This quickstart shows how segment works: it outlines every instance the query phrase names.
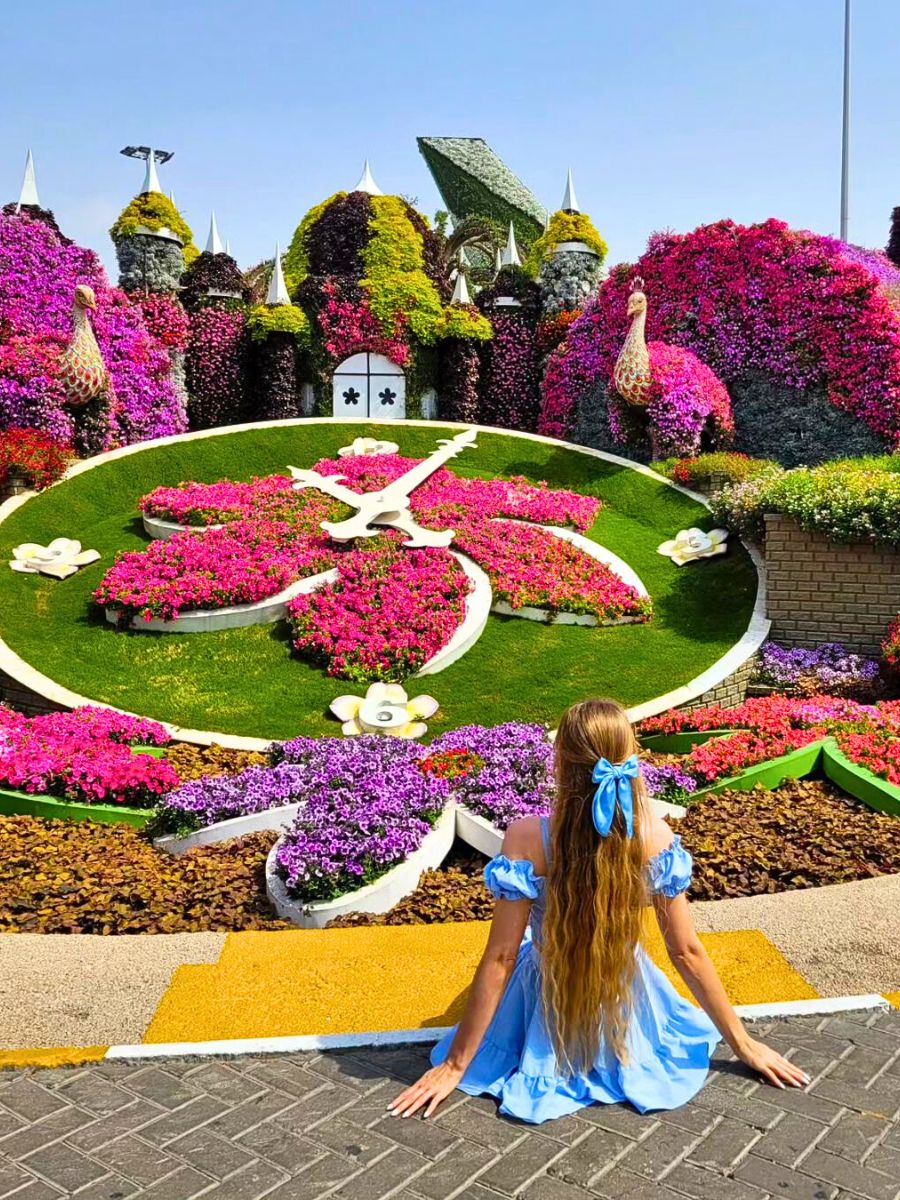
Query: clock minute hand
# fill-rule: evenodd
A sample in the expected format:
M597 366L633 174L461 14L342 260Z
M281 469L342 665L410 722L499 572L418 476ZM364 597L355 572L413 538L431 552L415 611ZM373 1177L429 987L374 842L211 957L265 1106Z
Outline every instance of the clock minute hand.
M378 493L379 500L384 502L385 509L403 507L414 490L448 461L466 449L473 446L477 435L475 429L467 429L451 439L443 440L439 449L398 478Z

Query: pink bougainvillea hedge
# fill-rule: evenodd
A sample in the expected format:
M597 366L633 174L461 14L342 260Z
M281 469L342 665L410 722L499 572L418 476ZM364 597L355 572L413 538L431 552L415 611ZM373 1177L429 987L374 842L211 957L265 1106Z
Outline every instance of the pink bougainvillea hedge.
M638 264L615 268L550 359L544 380L540 433L565 438L571 430L579 398L600 382L608 385L628 328L627 299L634 274L642 276L649 303L647 338L689 349L727 384L755 372L795 389L824 387L832 404L861 421L891 447L900 446L900 271L881 253L863 251L827 237L790 229L784 222L773 220L748 227L724 220L684 235L654 234Z
M98 307L90 317L113 384L115 401L104 418L106 424L98 439L104 447L182 432L187 424L182 401L170 378L171 352L183 343L183 318L174 302L152 306L145 317L142 301L110 286L97 255L62 238L49 224L25 214L1 213L0 218L0 426L34 427L70 443L75 432L71 410L67 408L57 369L58 356L71 335L73 294L77 284L88 284L95 292Z

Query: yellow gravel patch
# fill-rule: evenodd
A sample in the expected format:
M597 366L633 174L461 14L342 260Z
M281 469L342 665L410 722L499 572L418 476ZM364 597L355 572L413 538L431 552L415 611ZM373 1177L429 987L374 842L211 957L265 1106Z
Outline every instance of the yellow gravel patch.
M0 1069L32 1067L51 1068L101 1061L108 1050L107 1046L85 1047L37 1048L32 1049L0 1050Z
M894 1007L900 1009L900 992L895 992L891 993L884 993L885 999Z
M487 939L489 924L484 922L438 925L362 927L338 930L249 932L228 934L218 963L178 966L143 1039L155 1043L377 1031L451 1025L460 1017L465 994ZM817 992L792 968L774 945L758 930L701 935L734 1004L817 998ZM684 995L685 989L667 961L656 926L648 928L647 949Z

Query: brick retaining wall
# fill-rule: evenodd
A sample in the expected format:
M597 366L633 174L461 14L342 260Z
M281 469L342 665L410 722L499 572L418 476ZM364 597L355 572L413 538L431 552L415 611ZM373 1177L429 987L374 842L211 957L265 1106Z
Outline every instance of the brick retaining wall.
M811 646L838 640L857 652L877 655L890 621L900 612L900 550L864 543L842 544L829 541L823 534L804 531L794 521L779 514L766 514L766 536L767 601L772 640L791 645Z
M744 664L714 687L692 701L677 707L687 711L691 711L714 704L730 707L739 705L746 699L748 686L755 664L757 655L753 654Z
M63 706L41 696L25 685L17 681L10 675L4 671L0 670L0 701L29 716L65 710Z

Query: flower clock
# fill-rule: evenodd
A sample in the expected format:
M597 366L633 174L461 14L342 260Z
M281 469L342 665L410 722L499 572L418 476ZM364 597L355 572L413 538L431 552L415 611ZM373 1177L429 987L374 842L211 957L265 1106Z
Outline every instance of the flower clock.
M626 564L585 536L600 511L599 499L514 479L463 478L445 465L456 455L473 449L474 431L465 429L420 462L395 453L357 454L246 482L189 483L155 490L141 501L145 527L154 539L145 550L121 553L93 595L111 621L124 628L177 632L204 631L275 620L288 620L295 651L336 677L359 683L400 683L417 674L434 674L460 657L478 640L491 611L551 621L600 625L648 621L652 603L640 580Z

